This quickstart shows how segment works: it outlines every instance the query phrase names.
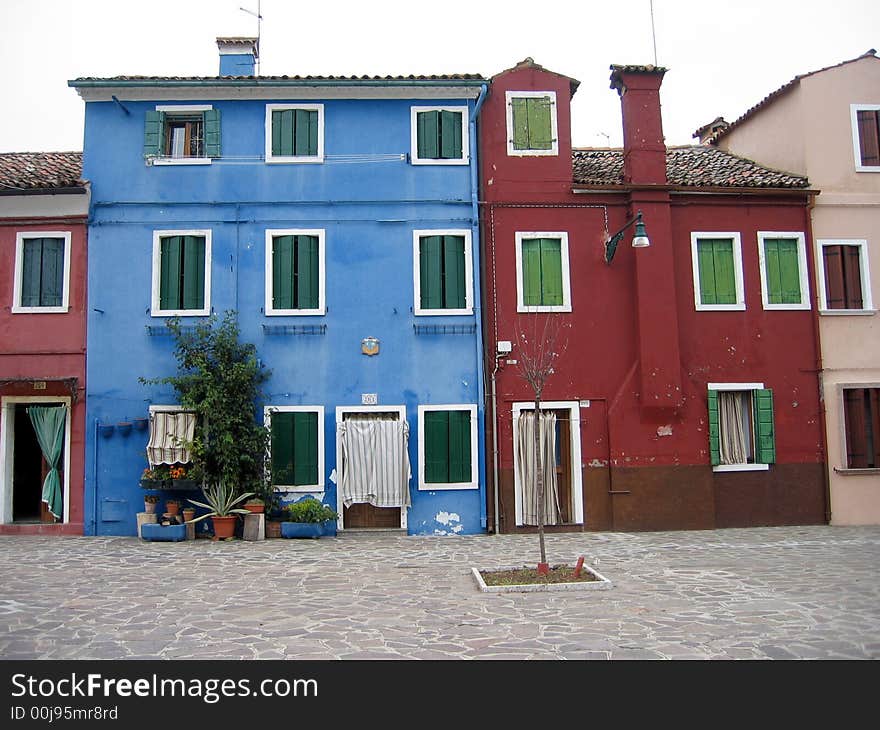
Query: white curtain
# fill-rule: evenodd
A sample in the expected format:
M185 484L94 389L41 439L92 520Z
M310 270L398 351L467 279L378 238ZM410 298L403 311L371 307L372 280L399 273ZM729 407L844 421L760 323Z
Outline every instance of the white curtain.
M182 443L193 441L196 418L195 413L178 411L172 412L164 412L156 411L151 414L150 425L150 436L147 448L148 461L151 467L161 464L189 463L192 459L190 451Z
M518 422L517 464L523 500L523 525L538 525L537 463L535 456L535 417L534 410L521 412ZM539 438L539 445L544 483L544 525L558 524L560 515L556 468L556 414L551 411L541 411Z
M357 503L367 503L377 507L406 507L410 505L409 483L411 475L408 447L409 426L405 420L388 420L389 416L394 419L394 414L358 414L339 424L338 429L341 439L343 462L342 466L341 493L345 507Z
M746 435L744 431L744 401L742 392L728 392L720 391L718 397L720 435L719 433L720 459L722 465L737 464L743 464L747 462L746 444Z

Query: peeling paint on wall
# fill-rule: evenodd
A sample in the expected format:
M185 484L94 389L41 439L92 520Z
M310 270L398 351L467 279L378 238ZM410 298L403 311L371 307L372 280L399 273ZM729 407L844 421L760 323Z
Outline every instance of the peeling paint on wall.
M657 437L667 437L673 435L672 425L664 425L666 426L661 426L657 428Z
M444 525L447 529L434 528L434 534L439 536L459 534L463 529L463 526L460 521L460 515L456 513L449 513L441 510L434 518L437 523Z

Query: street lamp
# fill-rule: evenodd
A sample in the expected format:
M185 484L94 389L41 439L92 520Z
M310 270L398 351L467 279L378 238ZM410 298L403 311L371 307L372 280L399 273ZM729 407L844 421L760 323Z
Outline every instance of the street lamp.
M631 244L633 248L641 248L650 246L650 242L646 230L642 215L642 211L640 209L635 217L631 219L618 231L606 239L605 244L605 261L609 265L614 256L618 245L628 227L635 223L635 233Z

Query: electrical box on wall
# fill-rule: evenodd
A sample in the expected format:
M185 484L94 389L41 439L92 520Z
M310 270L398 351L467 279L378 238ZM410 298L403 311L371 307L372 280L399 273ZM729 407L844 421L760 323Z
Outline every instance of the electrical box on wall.
M498 341L497 344L497 352L500 354L506 354L512 352L512 343L509 341Z

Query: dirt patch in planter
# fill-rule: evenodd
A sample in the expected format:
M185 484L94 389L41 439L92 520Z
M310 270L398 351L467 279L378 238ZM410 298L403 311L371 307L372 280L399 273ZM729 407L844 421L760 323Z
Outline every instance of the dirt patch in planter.
M497 570L480 570L480 574L487 586L532 585L568 583L593 582L599 580L594 574L585 568L581 571L580 576L575 575L575 568L565 565L555 565L550 567L549 572L544 575L539 575L535 567L524 566L520 568Z

